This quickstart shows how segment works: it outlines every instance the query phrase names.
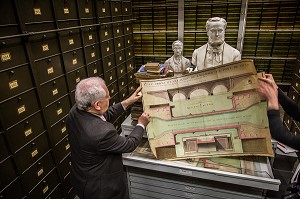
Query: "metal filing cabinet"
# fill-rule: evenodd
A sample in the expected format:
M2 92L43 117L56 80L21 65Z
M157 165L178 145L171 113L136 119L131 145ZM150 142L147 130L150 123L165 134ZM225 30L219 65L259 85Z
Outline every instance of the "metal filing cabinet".
M0 167L1 176L0 183L0 198L75 198L75 193L70 183L70 146L68 142L68 130L66 126L66 117L71 107L75 102L75 92L76 84L82 79L93 76L100 76L106 81L111 95L110 104L112 105L124 100L133 89L133 78L134 58L126 58L127 49L133 45L132 22L132 8L131 1L114 1L92 0L85 1L71 0L62 1L42 0L15 1L3 0L0 9L2 16L0 20L0 53L1 59L0 78L3 82L0 86ZM118 131L125 117L121 116L114 123Z

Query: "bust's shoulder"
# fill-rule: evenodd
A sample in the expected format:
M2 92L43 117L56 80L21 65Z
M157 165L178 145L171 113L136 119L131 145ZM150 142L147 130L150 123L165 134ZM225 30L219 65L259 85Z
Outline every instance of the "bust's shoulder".
M194 50L194 53L198 53L204 51L206 51L207 45L208 44L205 44L203 45L198 48Z

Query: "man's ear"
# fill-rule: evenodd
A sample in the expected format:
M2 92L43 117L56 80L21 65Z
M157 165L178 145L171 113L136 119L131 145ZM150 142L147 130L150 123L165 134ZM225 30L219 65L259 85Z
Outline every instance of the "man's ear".
M95 101L93 105L94 109L96 109L98 111L102 110L101 109L100 105L100 101L96 101L96 103Z

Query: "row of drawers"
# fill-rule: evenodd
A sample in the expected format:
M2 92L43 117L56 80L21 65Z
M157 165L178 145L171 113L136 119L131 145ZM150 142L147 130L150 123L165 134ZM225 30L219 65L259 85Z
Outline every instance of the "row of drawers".
M132 6L130 1L112 1L94 0L84 1L80 0L62 1L53 1L53 6L51 0L28 0L30 1L17 0L16 4L20 9L21 18L25 24L42 22L58 20L66 20L84 18L89 18L115 16L125 16L132 15ZM14 10L15 10L13 2L9 0L4 0L4 4L9 11L8 13L4 12L7 19L8 19L7 24L16 24L17 20L14 15Z
M109 84L117 79L127 73L130 74L128 81L130 82L133 77L132 75L134 67L134 57L129 58L128 60L122 62L125 53L124 51L120 51L115 54L112 54L106 57L102 60L98 60L86 66L79 67L65 75L66 76L70 92L75 89L75 85L82 79L88 76L99 76L104 74L105 81ZM38 82L41 84L41 89L44 94L42 94L42 101L46 106L49 102L59 98L67 92L67 88L61 61L61 56L57 55L48 59L42 60L34 64L34 68ZM11 69L0 73L0 77L3 82L0 86L0 91L2 94L0 97L0 102L27 90L33 87L33 82L29 67L27 64L17 68ZM117 55L119 60L122 59L121 61L116 62L116 57ZM52 93L48 93L49 89L51 89ZM50 97L47 95L50 94Z

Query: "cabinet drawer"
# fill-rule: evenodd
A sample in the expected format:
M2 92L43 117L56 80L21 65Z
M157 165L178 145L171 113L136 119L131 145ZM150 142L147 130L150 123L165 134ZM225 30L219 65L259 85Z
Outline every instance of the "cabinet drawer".
M126 60L127 60L131 59L134 55L134 49L132 45L131 47L129 47L125 49L126 55Z
M122 5L123 15L124 16L132 15L132 6L131 1L122 1Z
M125 37L121 36L114 39L115 48L115 51L119 51L124 49L124 38Z
M119 95L120 101L121 101L125 100L128 96L128 87L125 86L121 91L119 88Z
M25 195L24 194L22 191L21 183L19 178L17 179L7 187L0 193L0 198L7 199L15 199L24 198Z
M125 75L126 77L125 73L126 75L126 62L123 62L123 63L117 66L117 76L120 80L120 76L121 77Z
M28 167L34 163L48 151L49 149L46 133L43 133L32 141L26 145L20 150L15 154L16 161L16 165L18 169L20 172L21 173L27 169Z
M80 30L78 29L73 29L71 30L63 31L59 32L59 37L61 45L62 52L64 52L79 48L82 46ZM77 26L79 24L73 22L68 25L70 25L69 27Z
M117 94L118 92L118 83L116 80L115 82L107 86L107 87L109 91L110 96L113 96Z
M59 163L58 168L60 174L63 179L68 175L69 172L70 174L71 166L71 156L69 155L67 156Z
M72 91L76 88L76 84L80 82L80 80L86 78L87 76L86 71L84 67L81 68L76 70L68 74L67 75L67 79L70 92L71 91Z
M56 158L58 162L60 162L70 153L71 149L70 150L70 145L69 140L67 135L66 137L61 140L62 141L58 143L54 148L55 158Z
M66 135L68 135L66 124L66 118L63 118L62 120L57 123L53 126L51 127L50 136L51 142L54 144L52 145L57 145L57 143L63 139Z
M3 114L5 114L5 117L3 117L4 122L4 126L5 124L7 128L22 120L39 110L39 108L36 94L34 90L30 90L32 91L27 92L12 99L1 104L0 105L0 109Z
M116 70L114 67L113 69L104 73L104 79L106 83L106 85L108 85L117 80L117 75Z
M104 72L105 72L112 69L112 68L116 67L115 60L115 54L112 54L103 58L103 66Z
M17 179L17 174L15 170L14 169L13 161L11 157L9 157L0 163L0 177L1 175L0 184L0 190L1 190L6 186L12 182L16 177Z
M100 28L100 40L101 42L104 41L108 40L113 38L113 32L112 25L110 24L106 24L108 25L101 25Z
M68 93L66 81L64 76L63 76L56 79L41 86L41 100L43 105L45 106L52 102L56 101L58 99L64 95Z
M45 59L39 61L34 63L34 67L37 72L37 75L38 81L40 84L44 82L46 82L50 80L63 74L62 63L61 56L59 55Z
M4 138L4 134L2 133L0 133L0 162L2 161L9 156L9 151L5 142Z
M121 77L118 79L118 84L119 90L121 90L125 87L126 87L128 83L127 78L127 76L125 75Z
M116 104L120 102L120 100L119 95L115 95L111 97L109 101L109 104L110 106Z
M77 1L78 3L78 7L79 17L82 18L91 18L95 17L95 13L93 5L94 1L90 1L86 0L87 1Z
M39 22L48 21L54 21L52 10L51 0L30 0L28 1L18 0L18 3L22 9L20 9L23 18L25 23Z
M97 5L97 9L98 17L106 17L111 16L110 1L97 0L96 5Z
M95 44L85 47L85 49L86 63L88 64L97 60L101 57L99 57L100 55L99 44L97 44L99 43Z
M118 37L123 35L124 33L124 29L123 31L124 28L123 23L114 23L113 26L113 31L114 37Z
M129 34L124 36L125 40L124 38L125 42L125 46L126 48L133 45L133 34Z
M6 39L4 40L0 40L0 46L1 66L0 71L16 66L27 63L26 55L25 54L25 50L22 44L21 43L21 39Z
M45 127L42 120L42 116L40 112L28 118L24 121L15 126L7 131L7 135L8 141L13 151L14 152L15 152L26 144L31 141L40 134L45 131Z
M135 69L135 60L136 59L132 58L126 61L127 68L127 71L131 71L131 70Z
M0 9L1 16L0 20L0 24L2 25L11 24L18 24L14 10L15 6L14 3L16 2L9 0L2 0L1 3L2 3ZM0 32L0 36L3 36L1 34ZM7 35L9 34L4 34Z
M47 196L47 199L59 199L64 198L62 194L62 190L60 184L57 186L56 187L50 194L50 195Z
M124 22L124 27L123 25L124 29L124 33L125 35L132 34L133 34L133 26L132 22Z
M47 154L46 154L39 160L24 172L21 177L26 192L27 192L31 191L34 187L38 183L55 167L51 154L50 150Z
M82 49L79 49L66 53L63 54L63 58L66 71L67 72L69 72L78 68L84 65L84 56L83 51Z
M46 196L50 194L59 183L59 181L57 173L55 169L54 169L36 186L29 194L29 198L40 198L38 199L46 198Z
M300 79L297 75L293 75L293 77L291 85L299 94L300 91Z
M134 75L135 71L133 70L129 71L127 71L127 76L128 82L130 82L134 80L135 76Z
M88 28L82 28L83 40L84 47L85 46L90 45L98 42L97 29L96 27L90 27Z
M114 44L113 40L106 40L108 41L104 41L99 45L101 45L101 49L102 57L105 57L113 53L114 53Z
M296 103L298 103L299 95L299 93L292 87L290 87L290 89L288 93L288 97L294 101Z
M121 50L115 53L116 59L116 65L120 65L122 63L126 61L125 56L124 50Z
M68 114L68 113L70 109L70 104L68 96L65 96L65 97L55 102L46 108L45 112L46 112L47 121L52 125L61 119Z
M130 95L136 90L138 86L136 82L137 81L133 81L129 83L128 82L128 87L129 95Z
M120 1L111 1L111 6L112 16L119 16L123 14L122 9L122 2Z
M1 93L0 97L0 101L4 100L20 93L29 89L33 87L32 79L31 76L28 65L8 70L0 73L0 78L2 83L0 85L0 93Z
M102 60L98 60L100 61L97 61L88 65L87 64L88 77L97 76L103 75L103 73Z
M54 6L56 14L56 18L59 20L77 19L78 18L77 9L76 1L74 0L65 0L63 1L54 1Z

